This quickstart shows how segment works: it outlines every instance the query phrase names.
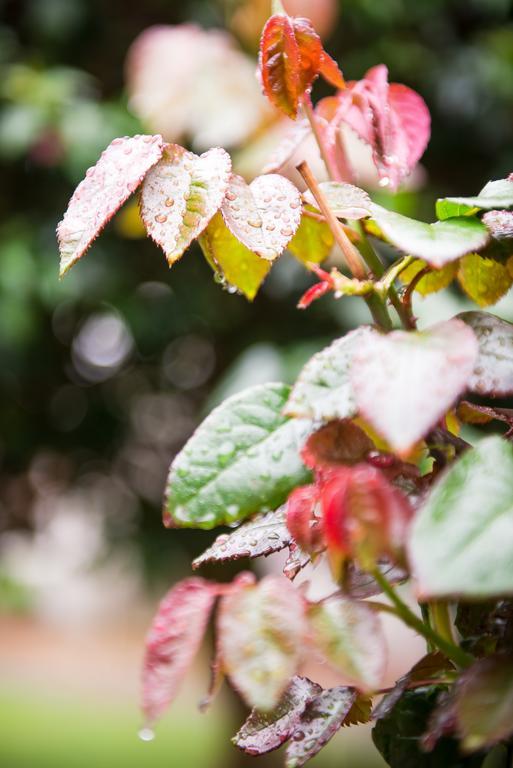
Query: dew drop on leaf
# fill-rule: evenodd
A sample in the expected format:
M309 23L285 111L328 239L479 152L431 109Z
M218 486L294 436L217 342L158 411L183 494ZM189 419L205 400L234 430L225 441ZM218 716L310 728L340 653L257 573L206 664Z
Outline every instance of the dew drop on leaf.
M138 735L139 739L145 742L149 742L155 739L155 734L152 728L144 727L139 730Z

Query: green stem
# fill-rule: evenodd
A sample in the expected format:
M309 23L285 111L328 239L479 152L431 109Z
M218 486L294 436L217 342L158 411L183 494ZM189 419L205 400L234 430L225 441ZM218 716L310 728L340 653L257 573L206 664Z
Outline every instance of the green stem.
M429 604L429 614L433 628L438 634L449 642L454 644L454 638L448 604L440 601L431 601Z
M458 646L441 636L430 626L422 621L401 599L388 581L378 569L375 569L372 574L374 578L378 583L386 596L390 599L396 611L396 615L408 626L413 629L441 651L458 666L464 668L469 666L473 662L473 658Z

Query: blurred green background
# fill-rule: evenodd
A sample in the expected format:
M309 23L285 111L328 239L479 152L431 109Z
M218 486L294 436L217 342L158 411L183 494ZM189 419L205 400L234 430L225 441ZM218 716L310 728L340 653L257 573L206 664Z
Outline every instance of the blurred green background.
M142 238L134 205L127 205L66 279L59 283L55 228L75 186L111 139L119 135L162 130L167 137L203 150L210 139L227 145L243 172L257 175L263 151L272 144L275 119L251 89L260 27L269 10L268 0L108 0L0 0L0 564L0 766L7 768L38 768L178 765L212 768L246 763L228 742L244 713L229 693L204 717L195 713L206 679L206 656L151 745L136 740L138 668L145 628L158 598L173 581L189 572L189 562L213 537L206 533L167 531L161 527L160 504L167 466L206 411L226 393L260 380L292 380L307 355L367 317L357 301L326 299L299 313L294 304L311 281L299 264L286 254L275 266L253 305L220 288L196 246L170 272L157 246ZM427 101L433 116L433 136L420 173L410 188L384 203L429 219L437 195L476 193L489 178L500 178L513 170L513 12L510 0L292 0L289 10L312 16L348 79L359 78L373 63L386 62L392 79L415 87ZM173 50L163 47L143 77L156 86L149 105L140 99L136 58L124 65L132 42L151 25L180 25L190 22L207 30L225 28L227 37L215 36L211 61L203 48L186 44L173 78ZM357 767L380 765L361 745L368 737L340 734L317 764ZM454 288L419 305L418 313L437 320L466 305ZM504 299L498 314L513 316L512 300ZM261 765L279 764L274 756L260 760Z

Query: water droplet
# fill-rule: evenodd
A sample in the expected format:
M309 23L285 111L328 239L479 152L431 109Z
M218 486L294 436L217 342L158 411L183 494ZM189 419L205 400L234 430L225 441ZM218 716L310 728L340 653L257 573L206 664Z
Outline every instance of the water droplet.
M300 205L300 203L294 201L290 203L290 207L293 209L297 209Z
M226 284L226 279L224 275L220 272L215 272L214 275L214 280L217 284L222 285Z
M168 197L165 201L165 206L168 207L172 207L174 204L174 199L170 197Z
M163 214L157 214L155 217L155 221L159 223L163 223L167 220L167 216Z
M232 294L236 294L238 292L238 288L234 285L230 284L226 284L225 287L228 293L234 295Z
M300 741L304 739L304 732L300 730L298 730L293 733L292 738L295 741Z
M293 231L290 227L286 227L282 229L281 230L281 234L286 237L292 236L293 235Z
M152 729L147 727L144 727L139 730L138 735L138 736L142 741L147 742L151 741L155 738L155 734L153 730Z
M271 231L271 232L275 230L275 225L271 223L270 223L266 225L266 230Z
M248 219L247 224L248 222L248 225L254 228L259 228L261 227L261 223L260 220L256 219Z
M231 504L226 507L226 511L229 516L233 518L234 517L236 517L239 513L239 506L236 504ZM228 535L226 538L229 539Z
M390 181L389 177L385 176L379 180L379 186L382 187L386 187L390 185Z
M236 198L236 194L230 191L227 191L226 194L226 199L230 201L234 201Z

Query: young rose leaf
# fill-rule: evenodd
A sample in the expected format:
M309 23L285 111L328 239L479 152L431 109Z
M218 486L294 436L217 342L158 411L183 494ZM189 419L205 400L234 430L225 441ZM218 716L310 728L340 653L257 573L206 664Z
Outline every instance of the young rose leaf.
M380 687L386 666L386 645L380 619L372 609L363 602L356 602L335 596L309 606L307 615L311 628L313 641L331 665L337 669L352 683L363 691L373 691Z
M513 211L497 210L492 210L483 215L482 219L490 232L493 238L500 240L513 238Z
M310 475L300 460L299 449L311 430L310 422L285 417L282 412L291 390L285 384L268 383L249 388L229 398L216 408L199 427L172 463L167 484L165 519L166 524L187 527L209 528L243 519L266 508L277 508L295 486L308 481Z
M341 686L322 691L306 708L293 733L286 750L285 764L286 768L299 768L316 755L331 739L344 723L357 697L357 691L353 688Z
M381 180L381 184L395 189L404 177L408 175L415 166L425 150L430 136L430 118L429 111L424 101L416 92L400 84L388 84L388 70L383 64L370 69L361 81L349 83L347 89L338 94L339 105L331 121L331 130L336 132L341 123L345 123L365 142L370 145L373 152L373 160Z
M301 215L301 199L297 188L286 178L278 174L269 174L255 178L249 186L241 176L232 175L221 210L225 223L235 237L250 250L267 260L273 261L284 251L299 226Z
M142 709L148 724L152 724L162 715L176 695L177 691L200 646L217 593L217 586L199 578L187 578L171 589L161 603L146 639L146 646L143 669Z
M85 252L106 224L141 183L149 170L158 162L162 155L164 144L161 136L145 136L115 138L103 153L94 167L88 170L86 176L76 189L71 199L65 214L57 229L57 233L61 258L60 273L62 277Z
M513 394L513 324L485 312L470 311L458 314L458 317L470 327L478 340L479 352L473 373L468 382L468 389L481 395L502 396Z
M250 250L237 239L228 229L220 212L213 217L199 239L199 243L206 259L216 274L220 274L229 286L233 286L243 293L248 300L252 301L270 270L271 263Z
M513 446L495 435L482 441L474 448L466 452L435 484L425 502L418 512L412 526L409 551L411 565L418 584L418 591L422 599L454 596L479 599L513 594L513 572L511 565L513 558L513 500L511 490L511 479L513 475Z
M426 681L427 686L430 680L439 678L449 672L454 673L454 667L444 654L437 652L432 652L425 656L413 666L411 670L397 680L392 690L386 694L372 712L372 716L374 720L378 720L389 715L395 705L412 683Z
M462 741L463 749L470 752L482 749L509 737L513 732L513 660L510 655L498 654L478 661L462 674L455 689L453 705L457 723L457 729Z
M254 586L247 586L222 597L217 622L217 636L223 664L230 681L248 705L262 711L270 711L276 706L297 669L306 628L305 623L303 598L284 576L267 576Z
M487 424L494 420L502 421L508 425L508 433L513 427L513 409L496 408L479 405L468 401L461 401L458 405L456 412L458 419L464 423L478 425Z
M291 118L296 119L300 101L304 94L309 91L316 77L321 74L332 84L340 88L344 87L343 77L335 62L324 52L321 41L308 19L291 17L283 13L272 15L263 29L260 46L259 70L263 91L272 104Z
M459 263L458 280L466 294L481 307L486 307L494 304L507 293L513 283L513 277L505 265L499 261L473 253L469 253L461 259Z
M291 493L287 502L287 515L286 519L287 527L295 541L304 552L312 553L322 547L322 529L319 518L314 514L319 500L318 488L314 484L306 486L300 486Z
M375 447L373 443L364 431L350 420L336 420L330 422L309 437L302 451L302 458L306 465L312 469L356 464L362 462Z
M350 418L356 414L356 406L349 373L353 356L367 334L371 332L369 328L361 327L336 340L330 345L312 357L302 370L292 390L285 412L292 416L312 418L316 421L327 421Z
M407 455L412 448L436 423L449 409L460 394L464 391L473 372L478 352L478 345L474 333L460 320L454 319L434 326L426 331L414 333L398 331L383 335L375 331L366 334L355 353L351 373L351 380L357 404L362 415L394 449L401 456Z
M217 537L213 545L193 561L192 565L195 569L206 563L227 561L247 557L252 558L269 555L282 550L290 545L291 539L285 520L285 509L281 508L273 512L259 515L250 521L240 526L230 534L222 534Z
M483 223L474 217L459 217L429 224L409 218L374 204L372 208L372 217L389 242L403 252L422 259L431 266L438 269L468 253L479 250L488 242L489 232Z
M441 290L446 287L456 278L458 271L458 262L450 262L440 269L432 270L420 278L415 287L415 291L424 296ZM424 269L428 266L426 262L421 259L418 259L400 272L399 279L403 284L407 285Z
M250 755L258 755L265 754L280 747L286 741L290 738L302 714L309 703L322 692L322 688L307 678L295 676L274 710L268 713L263 713L254 709L232 741L238 748Z
M320 264L328 257L332 250L334 243L334 238L330 227L323 221L313 218L306 213L301 216L301 221L297 231L292 239L286 248L302 263L311 263Z
M329 206L336 217L347 219L356 219L365 218L371 215L372 208L373 204L368 194L363 190L353 185L339 182L323 182L319 185L327 201ZM317 203L311 191L307 190L303 196L306 202L317 209Z
M231 173L231 158L222 148L212 148L200 156L173 144L168 144L161 159L146 176L141 192L141 214L148 233L163 250L170 265L179 259L191 242L201 234L221 205L226 193Z
M478 195L473 197L450 197L439 199L436 205L436 212L439 219L443 220L449 218L472 214L477 209L481 210L504 209L509 208L513 206L513 182L509 179L488 182Z

